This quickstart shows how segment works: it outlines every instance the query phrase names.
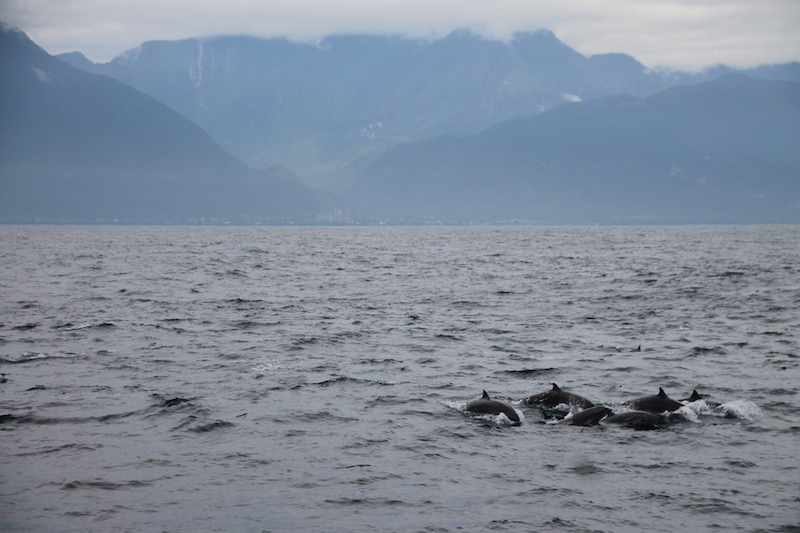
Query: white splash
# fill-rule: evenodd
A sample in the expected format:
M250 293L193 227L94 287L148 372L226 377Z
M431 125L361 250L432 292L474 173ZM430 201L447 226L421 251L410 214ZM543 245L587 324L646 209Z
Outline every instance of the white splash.
M752 402L748 400L741 399L722 404L710 403L703 399L701 399L685 405L677 411L691 421L699 422L699 416L711 416L751 420L761 419L764 416L762 410Z
M736 418L748 420L757 420L763 418L763 412L759 407L749 400L734 400L734 401L722 404L713 411L719 416L723 416L726 418Z

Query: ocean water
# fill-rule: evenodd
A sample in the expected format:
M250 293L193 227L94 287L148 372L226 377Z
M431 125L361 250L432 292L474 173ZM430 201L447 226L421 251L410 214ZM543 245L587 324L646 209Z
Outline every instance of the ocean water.
M41 532L285 532L521 532L800 532L800 363L800 227L114 227L0 226L0 530ZM645 432L615 426L569 427L519 401L553 383L620 411L625 400L665 390L673 399L685 398L695 389L720 405L692 404L665 429ZM519 426L501 416L471 414L463 408L485 390L523 415Z

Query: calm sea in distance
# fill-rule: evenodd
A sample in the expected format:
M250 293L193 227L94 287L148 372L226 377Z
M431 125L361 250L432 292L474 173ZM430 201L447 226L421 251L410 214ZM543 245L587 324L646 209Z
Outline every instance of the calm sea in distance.
M800 532L800 226L594 227L296 227L0 226L0 530L34 532L616 532ZM521 400L554 384L621 412L624 401L663 390L677 400L696 390L708 399L682 407L665 428L647 431L609 425L574 427ZM503 415L476 415L464 409L484 391L515 408L523 422L515 426Z

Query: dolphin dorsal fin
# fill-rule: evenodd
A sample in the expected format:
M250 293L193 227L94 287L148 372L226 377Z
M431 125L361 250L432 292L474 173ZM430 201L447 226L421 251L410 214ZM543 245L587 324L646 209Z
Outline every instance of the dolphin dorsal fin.
M659 387L659 392L657 396L660 398L667 398L667 396L665 392L664 393L663 388Z
M561 390L557 384L555 383L553 383L552 390L555 391L559 391Z
M690 397L690 401L696 401L702 399L702 396L694 389Z
M482 399L490 399L490 397L486 391L484 390L483 389Z

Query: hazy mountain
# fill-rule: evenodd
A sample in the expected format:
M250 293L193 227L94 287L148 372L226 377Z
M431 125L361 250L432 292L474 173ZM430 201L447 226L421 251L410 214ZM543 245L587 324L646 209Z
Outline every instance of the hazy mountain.
M155 99L110 78L80 71L43 51L18 30L3 24L0 28L0 64L3 68L0 83L0 222L58 221L63 222L175 222L229 220L238 222L312 220L319 214L331 212L338 207L327 194L313 191L282 171L255 171L227 153L199 127Z
M626 54L609 54L585 57L561 42L549 31L517 34L510 42L489 41L467 31L457 31L445 38L433 41L377 36L332 36L315 45L294 43L285 40L234 37L148 42L104 64L92 64L78 53L63 57L77 67L116 78L154 97L201 126L228 151L254 167L280 163L298 172L306 180L333 187L353 181L357 171L395 144L449 134L475 133L507 118L538 113L566 102L617 94L645 96L672 85L709 79L707 74L651 71Z
M508 43L486 40L464 31L433 42L392 37L334 36L312 46L283 40L230 37L147 43L103 65L93 64L79 53L60 56L72 65L121 80L160 101L202 127L213 137L149 97L109 78L80 72L44 53L19 33L3 30L0 149L0 213L6 220L33 211L60 220L132 220L167 221L205 218L271 221L309 219L340 208L328 197L305 188L285 167L257 173L224 151L214 141L250 163L267 167L279 162L307 177L333 187L358 180L348 196L358 213L370 220L477 222L509 220L566 223L618 222L798 222L798 131L797 84L728 75L710 83L664 88L716 78L733 70L723 65L699 74L651 71L624 53L584 57L546 31L520 34ZM800 80L800 63L759 67L748 72L761 78Z
M696 223L800 222L800 93L799 83L761 80L732 73L711 82L668 89L643 99L630 96L613 96L586 102L567 104L535 116L508 120L474 136L446 137L394 147L367 169L350 195L359 214L377 220L428 222L481 222L518 219L546 223Z

